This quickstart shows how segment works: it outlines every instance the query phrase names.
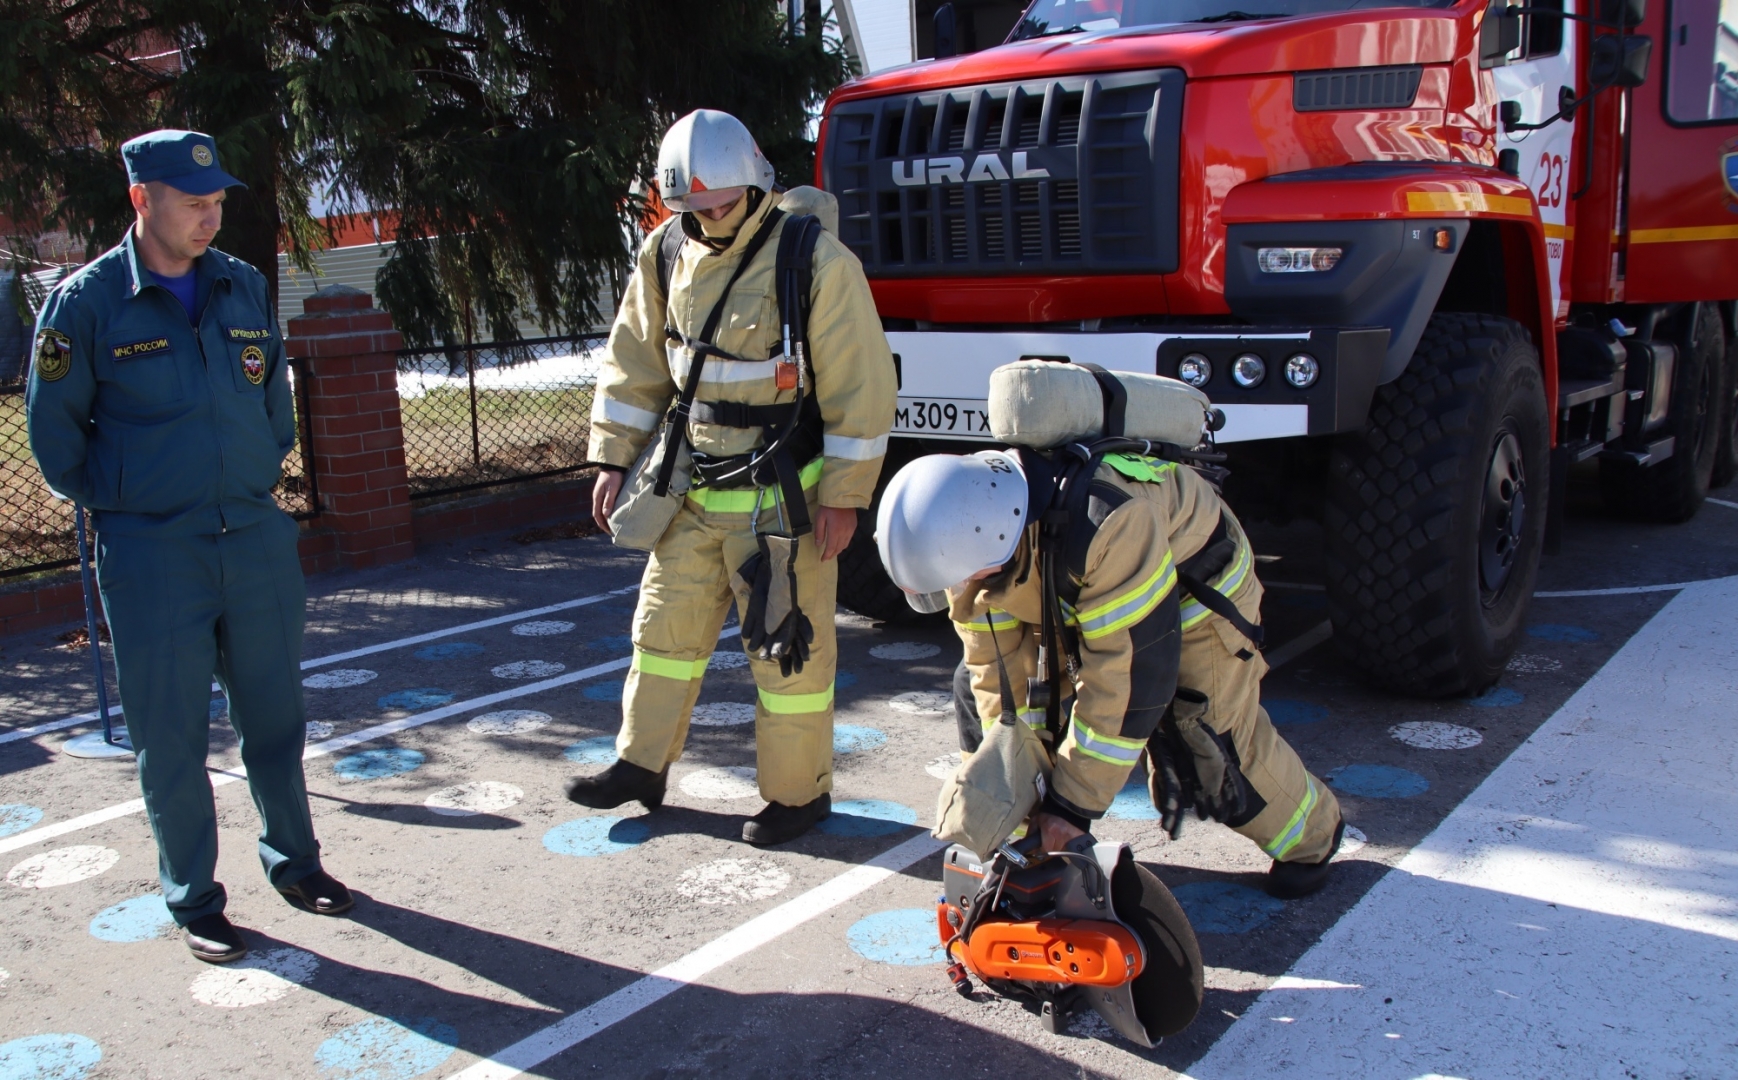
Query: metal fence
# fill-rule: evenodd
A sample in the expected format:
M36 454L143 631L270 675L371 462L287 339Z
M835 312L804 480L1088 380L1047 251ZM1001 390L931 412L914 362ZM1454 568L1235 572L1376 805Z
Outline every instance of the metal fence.
M411 499L418 499L568 473L586 467L586 446L601 347L607 335L592 334L426 350L403 350L399 355L399 392Z
M0 579L76 565L77 555L73 503L55 497L45 482L30 451L25 410L25 382L18 380L0 383ZM301 377L299 363L291 363L297 419L297 446L284 462L284 473L273 493L281 507L298 519L312 516L317 505L310 463L306 401L306 379Z

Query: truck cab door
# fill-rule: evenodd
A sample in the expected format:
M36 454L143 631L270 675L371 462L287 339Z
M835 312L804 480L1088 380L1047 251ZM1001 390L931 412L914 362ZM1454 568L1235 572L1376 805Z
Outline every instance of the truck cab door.
M1572 234L1569 219L1570 193L1575 187L1570 168L1577 118L1571 116L1534 131L1498 132L1498 151L1513 148L1519 153L1519 178L1533 190L1544 223L1553 308L1560 319L1568 313L1565 300L1567 243ZM1543 15L1524 15L1520 45L1506 65L1491 70L1498 100L1520 102L1523 123L1538 123L1557 113L1561 102L1575 95L1578 35L1567 30L1566 20ZM1585 4L1580 0L1531 0L1529 6L1560 8L1574 14Z

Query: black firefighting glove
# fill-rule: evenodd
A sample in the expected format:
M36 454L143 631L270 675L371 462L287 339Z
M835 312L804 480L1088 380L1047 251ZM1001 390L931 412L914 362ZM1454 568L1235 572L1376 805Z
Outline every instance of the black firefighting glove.
M799 542L797 537L763 533L757 537L759 550L733 574L733 587L739 596L746 595L747 601L742 610L741 626L745 647L762 660L777 661L784 676L801 672L814 638L812 623L799 607L795 566Z
M1148 784L1163 824L1174 840L1181 834L1184 809L1192 807L1200 820L1214 819L1223 822L1241 820L1248 807L1247 786L1242 777L1235 748L1228 737L1213 730L1205 721L1209 699L1194 690L1179 687L1156 736L1148 746L1154 765Z

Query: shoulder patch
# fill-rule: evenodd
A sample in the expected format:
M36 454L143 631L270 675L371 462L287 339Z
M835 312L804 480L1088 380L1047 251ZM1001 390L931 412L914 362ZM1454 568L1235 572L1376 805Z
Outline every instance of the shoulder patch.
M37 334L34 352L34 368L40 380L46 382L58 381L70 371L71 361L71 343L69 338L57 330L44 329Z
M123 360L168 350L170 346L169 338L162 336L112 347L111 352L113 360Z

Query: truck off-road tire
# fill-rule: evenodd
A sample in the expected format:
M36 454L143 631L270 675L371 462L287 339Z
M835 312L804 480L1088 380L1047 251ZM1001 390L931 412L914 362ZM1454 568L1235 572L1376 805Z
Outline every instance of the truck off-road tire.
M1643 437L1650 440L1669 435L1675 437L1674 453L1668 460L1641 468L1628 461L1606 459L1600 461L1600 478L1603 500L1609 512L1638 520L1663 523L1682 523L1697 514L1712 484L1725 409L1724 393L1725 343L1723 325L1714 304L1699 304L1688 341L1680 340L1669 415L1664 427Z
M871 508L858 510L858 526L849 545L839 556L837 599L839 604L861 615L891 624L906 624L945 617L922 614L911 608L884 568L874 539L875 511Z
M1738 333L1729 333L1726 348L1726 358L1724 371L1725 411L1710 481L1710 489L1722 489L1738 478Z
M1549 418L1538 353L1527 331L1515 321L1491 315L1440 313L1432 317L1405 373L1376 391L1364 432L1340 438L1331 457L1325 523L1329 610L1339 650L1370 683L1401 693L1436 698L1480 692L1496 682L1519 637L1538 569L1548 493Z

